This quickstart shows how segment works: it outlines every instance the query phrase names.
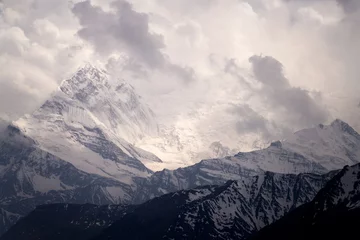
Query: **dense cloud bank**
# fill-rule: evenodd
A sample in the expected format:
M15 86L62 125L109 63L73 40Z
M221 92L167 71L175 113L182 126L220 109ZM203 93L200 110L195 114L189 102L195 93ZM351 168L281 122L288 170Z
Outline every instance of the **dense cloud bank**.
M188 0L120 1L101 0L83 1L49 0L1 0L0 5L0 63L2 67L0 74L0 118L14 119L38 107L57 87L60 82L87 61L105 68L116 77L125 79L131 83L153 108L162 122L193 130L200 133L212 131L211 140L240 144L235 140L242 136L243 141L266 140L280 138L297 129L341 118L358 128L360 93L358 60L360 33L358 26L360 22L360 2L356 0L204 0L192 1Z

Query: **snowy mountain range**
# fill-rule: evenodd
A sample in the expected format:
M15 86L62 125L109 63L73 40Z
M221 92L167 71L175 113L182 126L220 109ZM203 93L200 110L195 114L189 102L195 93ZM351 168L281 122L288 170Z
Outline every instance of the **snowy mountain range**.
M311 200L315 195L336 172L323 175L309 174L277 174L269 172L245 180L235 181L229 181L221 186L204 186L189 190L184 190L162 196L137 206L107 206L58 204L39 207L13 227L1 240L14 239L35 239L39 240L44 239L96 239L244 239L254 232L278 219L291 210Z
M331 125L320 125L314 128L302 130L295 133L291 138L281 142L273 142L268 148L251 152L239 153L231 157L203 160L194 165L174 170L166 170L156 172L150 177L146 179L140 186L141 190L135 198L136 202L142 202L149 197L154 197L183 189L187 189L205 185L223 184L228 180L239 180L260 174L266 171L282 173L291 173L295 174L307 172L312 173L326 173L329 171L339 169L346 165L352 165L359 162L360 158L360 135L346 123L336 119Z
M221 157L203 160L193 165L173 170L165 169L154 173L152 169L157 169L172 161L172 159L161 160L153 154L138 147L148 139L156 139L146 143L152 146L146 149L160 149L164 152L177 146L178 136L176 131L171 133L159 125L153 112L136 93L134 88L123 80L111 78L107 73L88 64L76 72L70 79L63 81L59 88L38 110L13 122L0 132L0 199L0 234L4 232L20 218L33 210L36 206L48 203L97 204L139 204L159 196L176 191L208 185L223 185L229 180L251 182L254 177L263 175L267 172L275 172L285 174L295 174L304 173L323 174L360 161L360 135L346 123L338 119L329 125L320 125L313 128L299 131L287 140L275 142L265 149L222 157L233 152L217 141L211 145L212 155ZM161 144L152 144L161 138Z
M357 220L360 215L360 163L351 167L347 166L341 170L333 171L323 175L309 174L281 174L268 172L245 180L235 181L229 181L221 186L204 186L189 190L184 190L164 195L137 206L105 206L60 204L41 206L21 220L4 235L0 240L35 239L70 239L78 240L95 239L188 239L252 239L339 239L350 238L357 235Z

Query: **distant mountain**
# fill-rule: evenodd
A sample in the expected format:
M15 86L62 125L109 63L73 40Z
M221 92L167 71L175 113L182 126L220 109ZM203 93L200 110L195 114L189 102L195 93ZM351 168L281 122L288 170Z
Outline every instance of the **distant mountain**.
M137 206L117 207L108 207L115 210L109 212L106 206L102 207L92 206L52 205L39 207L29 215L17 223L1 240L34 239L53 239L57 240L64 239L84 240L93 238L84 237L92 234L95 239L240 239L246 238L253 232L278 219L291 210L311 200L315 195L335 173L333 172L325 175L307 174L278 174L267 172L258 176L238 181L229 181L223 186L205 186L169 194L159 197ZM102 226L109 226L104 231ZM82 208L87 210L79 213ZM100 228L97 223L103 223ZM121 210L126 209L126 214Z
M331 180L326 185L316 196L314 200L296 209L274 223L268 226L250 238L251 240L274 239L284 240L288 239L350 239L357 238L358 234L358 220L360 216L360 164L350 167L347 166L341 171Z
M173 170L166 170L156 172L150 177L141 181L135 200L137 202L142 202L150 197L154 197L183 189L187 189L205 185L216 185L223 184L228 180L239 180L260 174L266 171L282 173L291 173L296 174L305 172L314 173L325 173L329 171L342 168L346 165L352 165L360 161L360 135L346 123L340 120L336 120L329 125L319 125L314 128L306 129L296 132L287 140L274 142L267 148L260 150L249 152L241 152L231 157L203 160L191 166L186 167Z
M14 122L0 133L0 207L1 211L0 234L6 231L9 226L41 204L62 202L75 203L114 204L131 202L139 180L150 176L153 172L144 165L153 162L162 162L155 155L135 147L123 139L121 133L129 139L133 137L141 137L142 132L150 131L154 128L151 110L142 104L130 85L121 82L114 86L107 74L88 65L79 70L71 79L64 81L57 92L36 111Z
M338 119L327 125L321 124L314 128L306 129L297 132L288 139L282 142L283 148L296 152L313 161L319 164L328 170L340 169L346 165L354 165L360 161L360 135L350 126L346 123Z
M135 91L134 87L123 80L110 77L106 71L96 68L88 64L82 68L71 78L62 82L60 90L70 98L79 102L103 125L110 131L131 143L145 136L153 135L158 133L158 127L156 117L150 108L144 103L139 95ZM72 120L78 120L77 116L68 115L69 118L77 118Z

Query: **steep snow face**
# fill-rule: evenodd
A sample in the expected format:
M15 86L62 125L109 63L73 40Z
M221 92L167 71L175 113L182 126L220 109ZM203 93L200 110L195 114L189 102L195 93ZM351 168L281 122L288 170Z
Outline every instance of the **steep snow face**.
M346 123L340 120L336 120L330 125L320 125L314 128L299 131L282 143L284 149L287 149L291 151L296 152L313 161L319 164L328 170L340 169L346 165L352 165L358 163L360 160L360 135L351 127Z
M70 79L63 82L59 90L39 109L30 115L25 116L14 123L22 132L36 141L42 149L69 162L79 169L86 172L112 178L131 184L132 177L146 177L152 172L143 165L154 162L162 162L156 156L133 146L122 138L123 136L132 141L137 138L141 138L142 134L148 134L157 127L153 120L151 111L140 103L131 86L124 83L113 87L106 73L88 65L81 69Z
M136 157L137 151L130 144L106 131L106 128L97 124L97 120L90 112L75 101L68 99L61 92L45 103L40 109L29 116L25 116L13 124L22 131L22 132L36 141L40 148L70 163L82 171L116 179L131 184L131 176L137 176L146 177L151 173Z
M63 82L59 89L70 98L79 102L88 110L105 126L116 135L120 136L128 142L133 143L146 136L156 135L158 131L157 121L154 114L147 105L143 103L140 97L136 93L133 87L124 81L117 79L111 79L105 71L93 67L88 63L84 68L80 69L73 77Z

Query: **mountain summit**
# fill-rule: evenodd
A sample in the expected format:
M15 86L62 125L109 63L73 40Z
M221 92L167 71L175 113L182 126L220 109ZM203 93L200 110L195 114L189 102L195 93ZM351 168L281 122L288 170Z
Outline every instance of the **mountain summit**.
M146 105L136 93L134 88L128 83L122 80L110 78L106 71L98 69L87 63L83 68L79 69L75 75L69 79L62 82L60 90L70 98L79 102L85 107L105 126L116 135L121 137L131 143L140 139L145 136L156 135L158 131L157 121L155 116L151 109Z
M143 164L150 162L162 162L156 156L134 147L129 143L153 130L157 132L157 126L152 112L146 105L141 103L140 97L136 95L132 86L122 81L112 81L106 72L93 67L88 64L84 67L79 69L71 79L63 81L58 91L35 112L16 121L14 125L20 129L28 136L36 140L42 149L70 162L75 166L84 171L109 177L119 178L119 173L124 171L121 166L114 165L115 161L108 161L105 165L102 159L108 159L129 162L131 158L141 160L131 163L137 171L150 173ZM104 151L105 145L112 150L112 152ZM134 176L145 175L139 172L134 172ZM109 156L117 151L119 156Z
M360 135L351 127L346 123L338 119L327 125L323 125L321 124L313 128L301 130L295 133L289 138L283 142L283 148L300 154L309 159L311 159L328 170L340 169L346 165L352 165L358 163L360 160Z

